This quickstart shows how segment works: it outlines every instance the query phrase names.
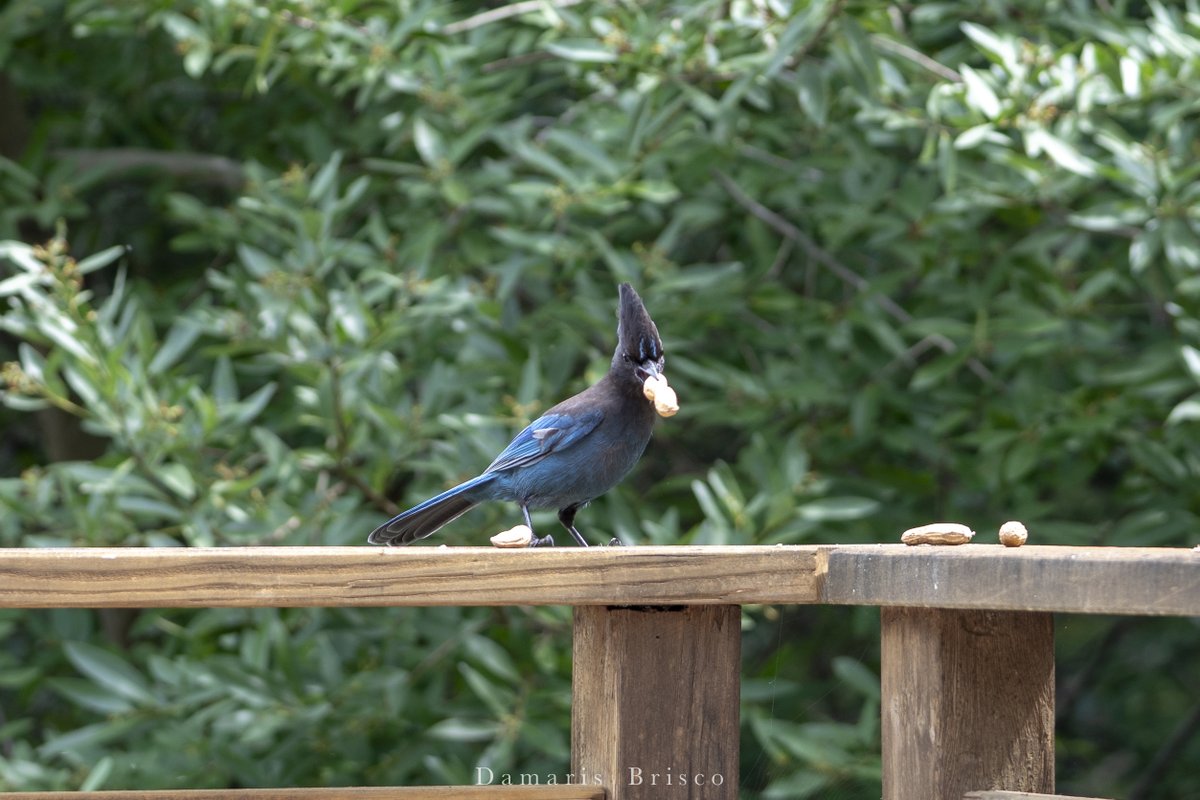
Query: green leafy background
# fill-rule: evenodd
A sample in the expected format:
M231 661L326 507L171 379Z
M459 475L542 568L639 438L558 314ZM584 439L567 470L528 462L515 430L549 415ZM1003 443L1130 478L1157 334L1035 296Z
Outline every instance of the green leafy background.
M478 472L525 422L602 374L613 345L615 284L636 283L662 330L683 411L662 425L636 473L579 517L584 533L642 543L743 544L894 541L905 527L942 518L969 522L986 542L1003 520L1023 519L1037 544L1194 545L1200 508L1200 117L1200 7L1195 3L999 0L890 4L858 1L608 2L550 0L522 14L474 2L122 2L11 0L0 10L0 336L5 408L0 413L0 546L358 544L384 516ZM477 770L565 775L569 758L570 612L564 608L0 612L0 789L472 783ZM879 797L878 614L874 609L745 608L741 793L744 798ZM1059 790L1132 799L1200 797L1200 642L1194 620L1059 618ZM438 535L443 543L474 544L515 520L513 507L482 508Z

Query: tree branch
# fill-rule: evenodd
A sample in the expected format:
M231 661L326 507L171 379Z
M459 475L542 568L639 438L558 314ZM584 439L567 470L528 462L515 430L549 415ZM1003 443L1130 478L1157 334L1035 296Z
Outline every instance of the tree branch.
M749 195L727 175L719 170L714 170L713 174L732 199L754 216L781 235L799 245L810 258L859 291L868 294L884 312L903 325L914 319L911 314L886 295L873 291L869 282L818 245L800 229ZM999 382L988 368L973 355L966 362L969 369L989 385L998 386ZM945 336L928 337L931 344L949 354L957 351L957 345Z
M55 156L65 161L71 162L81 170L102 169L117 172L148 170L219 186L232 190L240 189L246 180L244 171L240 163L222 156L195 153L160 151L136 148L80 148L56 149Z
M908 46L878 34L869 37L875 45L908 60L945 80L960 84L963 79L957 71Z
M842 280L860 291L867 292L871 289L869 282L837 260L794 225L744 192L734 181L717 169L714 174L723 187L738 204L778 233L800 245L809 257L827 268ZM876 293L872 297L888 314L902 323L911 322L911 315L887 296Z

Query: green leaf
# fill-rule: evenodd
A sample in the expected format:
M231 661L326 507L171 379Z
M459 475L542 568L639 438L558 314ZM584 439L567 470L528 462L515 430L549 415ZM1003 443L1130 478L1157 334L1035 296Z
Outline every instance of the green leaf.
M414 144L421 159L429 167L436 168L446 160L446 150L441 134L422 117L415 117L413 125Z
M103 268L113 263L128 251L128 247L124 245L118 245L110 247L84 258L77 263L76 268L80 274L88 274Z
M987 81L985 77L968 66L963 65L958 69L964 80L965 96L968 104L980 111L986 119L995 119L1001 115L1001 103L995 92Z
M833 659L832 665L834 674L843 682L850 686L865 696L876 700L880 699L880 677L870 670L859 661L846 656L838 656Z
M7 689L22 689L33 684L42 677L42 672L36 664L31 666L0 669L0 688Z
M278 386L272 382L263 386L245 398L235 403L227 405L221 405L218 410L222 419L235 425L245 425L257 418L268 405Z
M1147 221L1150 212L1143 205L1125 202L1119 203L1107 203L1091 207L1082 212L1069 214L1067 218L1071 224L1086 230L1100 232L1109 232L1122 230L1132 227L1139 227Z
M989 122L972 127L955 137L954 142L954 149L964 151L973 149L985 143L989 143L1004 147L1008 147L1011 143L1009 137L998 131L993 123Z
M93 792L102 789L105 783L113 772L115 762L112 756L106 755L98 760L88 773L79 788L80 793Z
M217 405L230 405L236 402L238 398L236 377L233 368L231 359L226 355L221 355L214 364L210 391L213 399Z
M126 713L132 710L135 706L129 699L95 683L81 679L63 678L57 678L49 680L49 686L72 703L84 709L106 715Z
M153 520L161 519L176 522L183 518L183 513L178 507L157 498L135 495L119 495L116 500L116 507L121 511Z
M503 716L511 709L513 700L512 692L505 685L486 676L466 663L458 663L459 673L475 695L480 699L491 713L497 716Z
M586 163L595 169L603 179L611 181L616 179L620 176L622 169L596 142L570 131L552 127L546 134L546 141L571 154L577 161Z
M803 110L817 127L824 127L828 121L829 105L828 88L824 70L814 62L805 62L798 68L796 76L797 98Z
M680 192L676 186L664 181L639 181L629 185L629 191L632 195L656 204L669 204L680 198Z
M336 185L343 157L341 151L335 151L325 164L320 168L311 183L308 194L309 200L314 203L327 202L333 199L336 193Z
M237 250L241 262L252 276L258 279L263 279L278 269L277 263L265 253L259 249L243 243L238 243Z
M64 643L64 653L75 668L91 679L98 685L139 705L152 705L155 700L148 687L146 679L140 672L121 657L112 652L84 642L73 641Z
M460 718L448 718L435 724L428 729L427 734L430 738L461 742L478 742L489 741L497 737L502 729L500 723L489 720L480 720Z
M98 411L104 404L101 393L95 382L99 377L94 370L80 370L73 367L62 367L62 376L70 387L79 397L85 407L93 411Z
M44 308L37 318L37 328L58 347L88 365L94 365L98 363L97 358L78 338L79 329L77 325L59 312Z
M1092 159L1082 154L1073 146L1042 128L1032 128L1025 131L1026 151L1032 156L1044 153L1060 167L1076 174L1086 177L1095 177L1100 166Z
M14 185L18 185L27 193L31 194L36 191L40 181L38 177L15 162L5 157L0 157L0 173Z
M181 317L173 324L164 340L147 368L150 374L159 374L172 367L187 353L200 335L202 331L201 327L191 319L187 317Z
M762 72L764 77L774 77L792 59L797 51L807 46L814 36L823 31L830 19L830 9L837 0L812 0L802 6L792 8L793 12L777 42ZM867 60L873 60L873 51L867 55Z
M190 41L183 59L184 71L194 79L202 77L212 60L212 51L210 43L205 39Z
M980 25L970 22L964 22L958 27L985 52L991 56L1011 74L1015 74L1019 68L1019 56L1017 48L1011 37L1003 37Z
M1185 422L1200 420L1200 394L1196 394L1184 400L1176 405L1169 413L1166 419L1167 425L1173 425Z
M38 398L20 395L5 391L0 391L0 400L7 407L17 411L27 412L40 411L50 407L48 401Z
M569 245L569 239L561 234L551 233L534 233L503 227L491 227L488 232L500 241L517 249L526 250L545 256L555 256L565 254Z
M693 480L691 484L692 490L697 502L704 514L709 520L718 522L723 525L727 523L726 517L708 485L698 480Z
M797 509L798 515L803 519L814 521L840 521L860 519L871 515L877 512L880 506L879 502L869 498L848 496L823 498L800 505Z
M342 291L334 290L329 293L330 311L337 326L346 336L349 340L357 344L365 343L368 333L368 325L366 317L366 311L358 297Z
M559 57L572 61L590 63L611 63L617 61L618 56L599 41L587 39L563 39L544 45L547 51Z
M1041 457L1041 445L1038 440L1031 438L1019 438L1005 456L1003 464L1003 474L1006 481L1015 484L1025 479L1036 467Z
M473 661L485 667L492 673L510 683L518 683L521 679L520 672L515 665L511 656L505 649L488 637L473 634L464 639L463 644L465 651Z
M820 796L819 793L827 793L833 778L818 771L801 770L782 778L772 781L763 792L763 800L806 800L813 797Z
M179 463L169 463L160 467L157 473L157 477L180 498L187 501L194 500L196 493L196 484L191 472L187 467Z
M1140 95L1142 90L1142 63L1131 56L1122 56L1119 60L1119 66L1122 90L1128 97L1136 97Z
M727 464L721 463L708 472L707 477L709 485L715 497L721 504L730 519L737 519L745 510L746 502L733 474Z
M21 273L0 281L0 297L24 293L27 289L46 282L47 278L39 274L25 272L27 273Z
M86 752L91 749L127 735L140 724L134 718L121 718L113 720L80 727L61 735L49 737L37 750L41 757L48 758L63 754Z
M944 384L961 368L967 357L965 351L961 350L956 352L939 356L918 368L914 373L909 385L909 389L914 392L923 392Z
M1173 265L1182 269L1192 271L1200 270L1200 242L1185 222L1179 219L1167 219L1162 226L1163 238L1163 249L1168 261Z
M558 159L544 149L524 142L517 142L513 148L513 152L531 166L557 179L567 186L577 189L581 184L579 178L565 165Z
M1183 345L1181 348L1181 354L1185 365L1192 378L1200 383L1200 350L1189 345Z
M48 378L45 359L39 351L25 342L21 342L18 347L19 362L23 371L31 378L40 383L45 383Z
M1131 271L1135 274L1139 274L1145 271L1153 262L1160 252L1161 240L1161 235L1158 228L1149 226L1130 242L1129 259Z

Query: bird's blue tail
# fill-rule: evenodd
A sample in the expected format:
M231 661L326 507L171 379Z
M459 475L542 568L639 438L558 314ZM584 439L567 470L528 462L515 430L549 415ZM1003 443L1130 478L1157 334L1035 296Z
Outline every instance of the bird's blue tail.
M368 543L380 545L404 545L429 536L488 497L480 497L472 491L496 479L495 473L485 473L423 502L380 525L368 537Z

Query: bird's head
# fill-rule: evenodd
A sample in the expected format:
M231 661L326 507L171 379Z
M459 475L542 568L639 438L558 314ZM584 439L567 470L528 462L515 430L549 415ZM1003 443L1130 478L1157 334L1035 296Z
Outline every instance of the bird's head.
M620 297L618 311L618 342L612 364L612 371L621 380L641 387L649 377L662 374L665 363L664 349L656 327L639 296L629 283L622 283L619 288Z

